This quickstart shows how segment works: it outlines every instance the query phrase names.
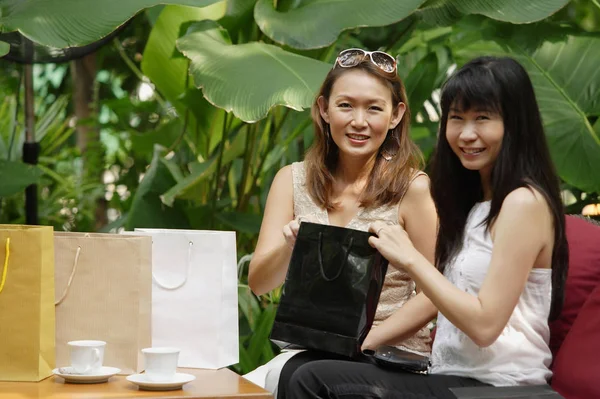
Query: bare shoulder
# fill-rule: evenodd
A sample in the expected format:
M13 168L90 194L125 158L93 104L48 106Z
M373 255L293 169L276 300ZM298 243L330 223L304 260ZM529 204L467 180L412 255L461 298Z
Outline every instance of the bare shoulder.
M521 187L514 190L507 195L502 204L501 212L509 212L513 213L546 212L548 211L548 205L543 195L534 188L526 187Z
M438 220L435 205L431 196L430 189L430 179L426 174L415 171L413 178L401 202L398 211L398 222L406 231L415 248L429 260L427 261L434 262L435 245L437 233Z
M408 201L417 200L421 199L424 197L430 197L430 181L429 177L425 174L421 174L414 178L407 189L404 199Z
M430 178L425 174L420 174L412 180L404 196L400 202L398 211L399 223L404 226L407 221L412 220L421 220L422 223L424 215L433 215L434 219L436 217L435 206L432 199L430 189Z
M530 187L522 187L512 191L505 197L500 210L497 221L494 225L502 226L513 229L531 226L536 226L540 229L550 229L552 225L552 213L549 205L543 195L535 189ZM493 231L496 230L494 226Z
M275 177L275 179L281 179L279 180L287 179L291 179L292 177L292 166L291 164L283 167L278 171Z
M504 199L497 219L493 224L491 233L494 244L499 246L499 251L506 257L508 252L504 253L508 248L515 253L519 253L523 258L531 257L530 262L522 262L515 260L516 264L522 264L528 271L533 267L547 268L551 265L551 261L554 238L554 221L551 206L539 191L531 187L521 187L510 192Z
M287 165L280 169L275 176L270 187L269 192L270 197L282 199L287 197L291 198L293 194L292 167L291 165Z
M273 182L273 186L275 185L292 186L292 165L286 165L279 170L275 176Z

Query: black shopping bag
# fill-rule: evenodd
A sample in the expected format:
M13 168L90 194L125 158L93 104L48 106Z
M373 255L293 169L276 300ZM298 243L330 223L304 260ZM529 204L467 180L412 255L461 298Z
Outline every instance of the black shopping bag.
M301 346L307 348L330 352L350 357L356 356L360 350L360 345L371 328L388 265L387 260L375 249L368 244L368 239L372 234L361 231L333 226L302 222L294 246L280 302L271 334L271 339Z

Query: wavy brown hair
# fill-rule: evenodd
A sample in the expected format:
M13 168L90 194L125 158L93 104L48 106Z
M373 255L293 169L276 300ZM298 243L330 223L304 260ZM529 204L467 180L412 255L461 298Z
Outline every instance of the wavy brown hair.
M416 170L422 169L424 163L422 153L409 136L410 112L404 85L396 73L386 73L371 62L368 57L357 65L349 68L335 67L327 75L317 95L312 108L312 116L315 135L314 141L303 162L307 172L307 186L309 194L317 204L328 210L333 210L336 206L332 199L333 191L333 175L337 166L339 149L328 133L329 127L319 113L318 98L322 96L328 105L333 86L339 77L351 70L359 69L382 81L390 90L392 97L392 104L394 113L400 103L406 104L406 111L401 121L394 129L390 129L384 142L379 149L366 186L360 198L360 205L365 208L397 204L406 192ZM387 161L384 157L391 158Z

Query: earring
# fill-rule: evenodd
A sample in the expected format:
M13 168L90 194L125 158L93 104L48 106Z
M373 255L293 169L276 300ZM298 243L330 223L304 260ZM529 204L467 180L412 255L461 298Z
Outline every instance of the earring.
M394 154L390 154L387 150L382 150L381 152L381 156L388 162L392 160L394 156ZM391 137L393 133L394 132L390 129L387 134L383 144L384 145L388 142Z

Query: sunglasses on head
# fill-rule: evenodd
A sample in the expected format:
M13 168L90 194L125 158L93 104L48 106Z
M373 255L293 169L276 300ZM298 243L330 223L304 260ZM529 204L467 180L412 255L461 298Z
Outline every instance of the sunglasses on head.
M338 65L341 67L347 68L356 66L368 56L371 62L386 73L393 73L396 71L397 65L396 59L387 53L380 51L367 51L357 48L354 48L341 51L335 61L334 68Z

